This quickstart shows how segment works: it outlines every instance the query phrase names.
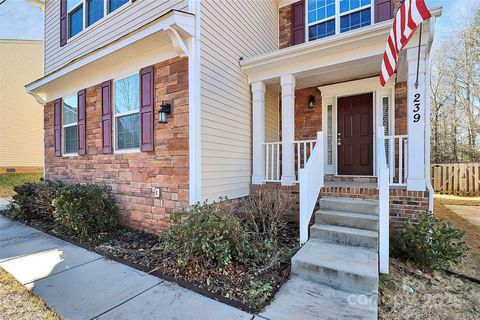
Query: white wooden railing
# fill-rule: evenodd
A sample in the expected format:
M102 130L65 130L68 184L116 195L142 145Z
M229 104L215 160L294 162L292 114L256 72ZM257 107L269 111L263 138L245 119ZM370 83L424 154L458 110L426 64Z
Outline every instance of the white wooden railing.
M406 186L406 181L408 174L408 135L394 135L392 136L384 136L385 142L387 160L389 171L389 184L393 186Z
M379 127L378 130L376 156L378 168L378 179L379 201L379 268L381 273L388 273L389 265L389 186L390 182L389 175L389 169L387 165L385 145L384 127ZM390 167L395 161L390 161Z
M303 168L299 168L300 205L299 203L300 211L300 244L304 244L308 239L308 228L311 217L321 189L324 183L324 167L323 144L323 136L322 132L317 132L317 139L314 147Z
M282 148L282 142L270 142L264 143L265 161L265 182L281 182ZM299 179L299 170L304 168L318 140L301 140L294 142L295 162L295 172L296 178L295 182L298 183Z
M300 181L299 180L299 175L300 169L304 168L305 167L308 160L309 159L317 141L318 140L303 140L299 141L294 141L296 154L295 153L296 159L296 171L295 171L297 179L296 182Z
M281 162L282 142L270 142L268 143L264 143L265 159L265 177L264 182L281 182Z

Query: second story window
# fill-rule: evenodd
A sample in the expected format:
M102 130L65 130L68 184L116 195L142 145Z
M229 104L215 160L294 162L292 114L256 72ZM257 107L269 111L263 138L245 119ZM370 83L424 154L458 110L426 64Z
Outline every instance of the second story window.
M67 0L68 20L68 32L69 38L77 34L82 31L84 27L83 18L84 15L83 10L83 0Z
M68 38L71 38L93 24L105 17L107 13L111 13L131 1L129 0L67 0L68 33Z
M87 9L87 26L89 26L104 17L104 1L102 0L88 0L86 1Z
M307 12L308 30L308 37L309 41L315 40L336 34L348 31L372 24L371 0L308 0Z

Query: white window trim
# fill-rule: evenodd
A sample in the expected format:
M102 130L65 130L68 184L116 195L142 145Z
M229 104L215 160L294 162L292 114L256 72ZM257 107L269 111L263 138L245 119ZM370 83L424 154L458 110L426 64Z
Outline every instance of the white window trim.
M333 36L352 31L354 30L344 31L346 32L340 32L340 23L341 17L366 9L370 8L370 12L371 18L370 25L373 25L375 23L374 0L370 0L370 4L362 6L358 8L352 9L348 11L340 13L340 0L335 0L335 14L331 16L325 18L311 23L308 22L308 0L306 0L305 3L305 42L315 41L320 39L309 40L309 28L312 26L332 20L336 21L335 22L335 34L331 36ZM330 35L326 37L331 37Z
M104 0L104 16L90 25L87 25L87 0L83 0L76 5L76 6L69 10L67 8L67 43L75 39L79 36L83 34L88 30L90 30L95 26L99 25L100 23L105 21L105 19L111 15L116 14L124 10L128 5L132 3L132 0L129 0L121 6L116 9L116 10L112 12L108 12L108 0ZM75 36L70 37L70 13L81 5L83 5L83 27L81 31L74 35Z
M134 75L138 75L140 81L140 75L138 71L137 73L133 73L129 74L113 79L112 86L112 96L113 106L112 104L113 121L112 125L113 135L112 140L114 148L114 154L131 153L136 153L141 152L141 135L142 133L140 129L139 136L139 144L140 142L139 148L118 149L117 144L116 118L119 117L136 114L139 113L139 121L141 121L140 116L140 100L139 101L138 109L134 110L127 111L119 113L116 113L115 108L115 83L120 80L127 78ZM139 95L141 94L139 87ZM141 128L141 123L140 126Z
M77 94L69 94L62 98L61 113L62 130L61 135L61 143L62 149L61 147L63 157L67 157L78 156L78 114L77 117L77 121L68 124L64 124L63 121L63 117L64 99L66 98L73 97L77 98ZM64 153L66 149L65 144L65 128L71 127L73 126L77 126L77 152ZM78 113L78 100L77 102L77 115Z

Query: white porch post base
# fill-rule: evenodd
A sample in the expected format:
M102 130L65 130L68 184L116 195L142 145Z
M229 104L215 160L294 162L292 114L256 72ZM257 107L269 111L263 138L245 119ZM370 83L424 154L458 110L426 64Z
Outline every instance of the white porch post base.
M251 91L252 89L253 119L252 141L253 153L253 163L252 184L265 184L265 152L264 148L265 136L265 94L266 88L264 82L256 82L252 84Z
M423 45L421 48L418 82L418 88L415 87L417 73L418 47L415 47L407 49L408 76L407 81L408 102L407 103L407 121L408 143L408 167L407 190L416 191L425 191L426 187L425 174L425 103L426 99L425 80L425 59L426 49Z
M282 120L282 170L281 185L290 186L295 184L296 177L295 176L295 166L294 143L294 116L295 94L295 77L292 75L281 76Z

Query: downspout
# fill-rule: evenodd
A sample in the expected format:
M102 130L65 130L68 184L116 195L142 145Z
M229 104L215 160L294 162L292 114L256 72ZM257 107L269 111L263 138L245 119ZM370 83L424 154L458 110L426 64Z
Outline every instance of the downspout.
M434 190L431 183L431 158L430 154L431 142L431 107L430 105L431 101L430 92L431 94L430 81L430 57L431 45L433 41L434 27L435 19L433 16L430 21L430 32L429 39L426 52L425 61L425 93L426 97L425 116L425 180L427 189L429 193L429 200L428 209L433 215L434 201Z

